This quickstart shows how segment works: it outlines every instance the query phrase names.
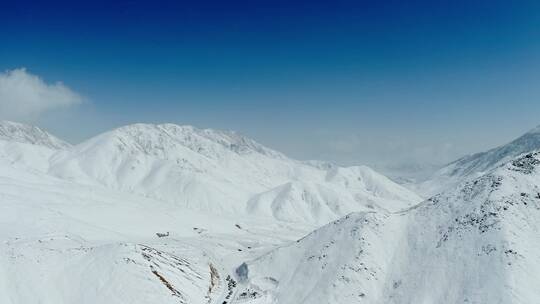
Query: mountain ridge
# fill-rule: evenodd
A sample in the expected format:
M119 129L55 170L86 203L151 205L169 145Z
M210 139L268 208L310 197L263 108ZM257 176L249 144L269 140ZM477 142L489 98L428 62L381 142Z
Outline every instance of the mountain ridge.
M15 122L3 120L0 120L0 140L11 141L43 146L55 150L66 149L72 145L37 127Z
M448 164L434 173L429 179L414 186L413 190L428 197L456 185L461 182L476 178L519 155L540 149L540 125L508 143L499 146L486 151L465 156Z
M431 198L407 210L392 214L381 212L353 213L320 228L294 243L276 249L242 265L237 272L245 290L255 291L257 295L245 303L278 303L282 304L305 303L351 303L355 302L384 303L531 303L540 298L540 294L535 286L539 279L540 262L537 258L540 254L538 229L540 216L540 151L519 156L484 175Z

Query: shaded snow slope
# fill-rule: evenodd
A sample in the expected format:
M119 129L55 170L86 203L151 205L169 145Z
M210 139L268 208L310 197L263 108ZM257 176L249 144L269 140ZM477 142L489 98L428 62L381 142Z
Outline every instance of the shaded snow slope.
M240 267L236 272L244 282L237 296L247 303L278 303L283 304L324 303L536 303L540 298L540 292L537 286L540 278L540 152L535 152L520 157L475 180L436 196L417 206L399 213L372 212L368 213L354 213L321 228L295 243L275 250Z
M524 153L527 153L535 150L540 149L540 125L520 137L509 143L488 151L466 156L453 162L439 170L428 180L413 188L425 196L430 196L452 187L463 181L470 180L480 176L502 164Z

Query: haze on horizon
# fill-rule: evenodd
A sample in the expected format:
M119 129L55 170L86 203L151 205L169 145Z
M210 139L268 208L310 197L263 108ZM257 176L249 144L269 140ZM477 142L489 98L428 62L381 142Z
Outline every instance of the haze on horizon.
M0 4L0 118L36 124L74 143L117 126L139 122L188 124L203 128L233 129L298 159L323 159L345 164L366 164L376 166L420 164L442 164L461 156L503 144L540 124L540 90L537 84L540 79L540 3L533 1L510 3L503 1L451 1L435 4L428 1L371 3L366 1L225 2L183 3L172 1L150 4L143 1L105 3L34 3L26 1Z

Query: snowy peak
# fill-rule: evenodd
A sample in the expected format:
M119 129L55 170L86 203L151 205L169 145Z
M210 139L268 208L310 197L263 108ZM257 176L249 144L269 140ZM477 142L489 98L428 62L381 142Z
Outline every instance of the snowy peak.
M477 172L485 172L521 154L540 149L540 125L534 129L531 130L522 136L507 144L490 150L486 152L475 154L471 156L465 157L455 162L457 165L455 172L467 174Z
M118 149L132 153L140 153L154 156L162 158L167 158L168 151L177 150L179 147L186 148L194 152L213 159L218 159L222 157L224 153L234 153L240 155L252 154L256 153L275 158L287 158L280 153L265 147L253 140L231 131L223 131L208 129L199 129L192 126L181 126L173 124L134 124L119 128L96 137L88 142L101 141L105 139L114 140Z
M70 147L70 144L59 139L45 131L37 127L8 121L0 121L0 140L25 143L35 145L43 146L52 149L58 150Z
M428 196L433 195L444 190L452 187L463 181L471 180L482 175L522 154L540 149L540 126L538 126L508 144L483 152L461 158L437 171L431 179L423 183L418 187L418 191Z

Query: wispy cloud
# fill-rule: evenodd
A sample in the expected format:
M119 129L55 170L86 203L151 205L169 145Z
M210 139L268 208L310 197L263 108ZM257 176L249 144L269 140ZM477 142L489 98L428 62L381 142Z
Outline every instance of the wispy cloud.
M24 68L20 68L0 73L0 119L25 120L37 119L42 114L48 111L68 107L82 103L82 97L60 82L49 84L39 77L30 73Z

